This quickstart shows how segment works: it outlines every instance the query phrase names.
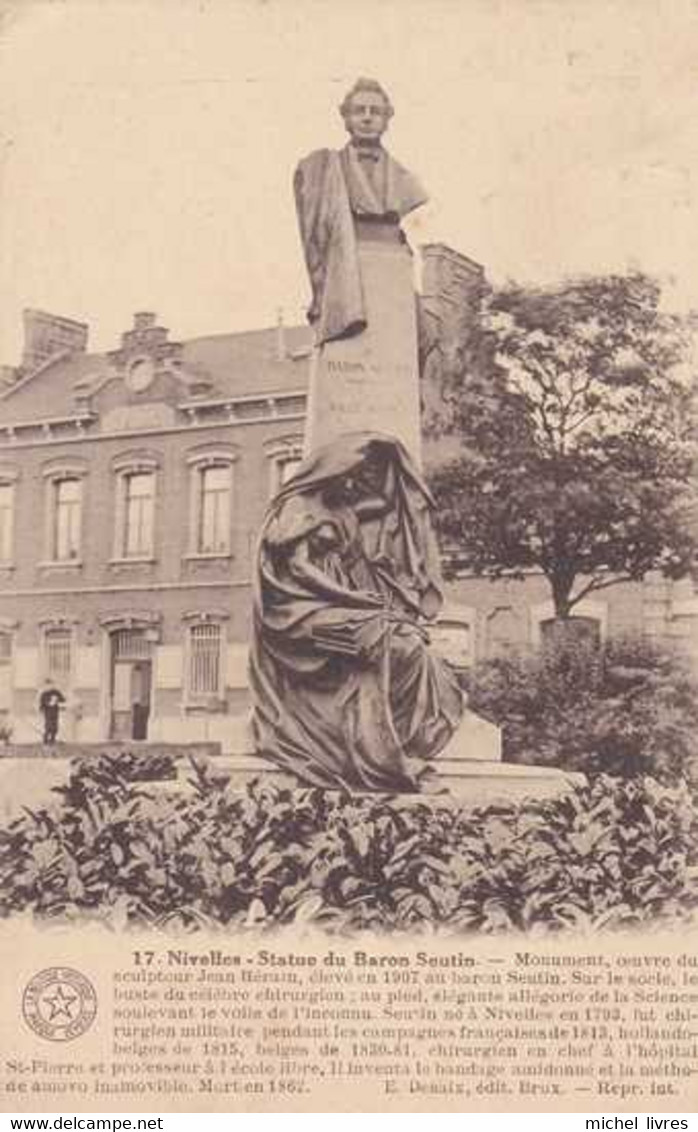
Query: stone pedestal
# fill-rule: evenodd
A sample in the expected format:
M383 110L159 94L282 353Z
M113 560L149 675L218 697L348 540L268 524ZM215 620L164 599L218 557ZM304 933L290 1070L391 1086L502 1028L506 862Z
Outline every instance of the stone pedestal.
M433 799L440 802L449 799L455 804L469 808L482 808L494 805L560 797L585 784L585 775L547 767L521 765L475 759L470 757L439 757L433 765L444 793L404 795L417 801ZM280 789L304 789L293 775L277 770L262 757L251 753L220 757L210 761L210 770L230 780L232 789L242 789L254 779ZM191 767L181 765L180 780L191 778Z
M466 708L458 727L446 746L440 753L434 763L437 771L444 762L459 761L485 763L500 763L502 758L502 735L501 728Z
M386 433L400 439L419 465L421 456L421 441L416 304L411 253L395 226L374 225L370 236L358 235L358 251L368 324L363 332L353 337L330 342L316 349L312 362L305 439L306 455L343 434L359 431Z
M214 763L221 752L221 744L214 742L201 742L188 744L156 743L141 744L132 742L128 744L110 742L90 744L76 744L60 742L52 746L41 744L13 744L0 747L0 825L9 822L22 815L26 808L33 811L56 805L61 799L55 788L66 786L77 759L94 760L105 757L116 757L124 753L141 754L144 759L151 760L165 756L173 760L181 777L191 776L190 758L203 759ZM158 784L147 780L138 781L137 787L149 788ZM165 780L164 786L172 786L175 780Z
M440 783L456 798L473 806L486 806L494 804L560 796L585 783L585 775L565 772L557 768L502 763L501 728L467 709L458 728L433 765Z
M578 773L566 772L556 768L502 763L501 729L467 709L457 730L447 745L432 764L439 783L448 794L434 794L436 800L450 796L456 804L477 807L562 796L585 784L585 776ZM232 788L243 789L253 778L280 788L302 789L293 775L278 770L264 758L255 754L250 731L241 729L235 753L208 760L211 770L229 778ZM191 767L180 765L180 777L187 779L191 774ZM429 799L432 795L414 795L414 799Z
M560 797L585 784L586 780L583 774L563 771L557 768L503 763L481 762L469 759L446 759L439 762L438 768L439 780L454 798L473 807L485 807L502 803L514 803Z
M0 824L6 824L21 816L27 809L35 812L56 804L59 798L53 789L67 785L70 771L70 758L57 756L49 759L12 757L8 756L0 759Z
M473 808L561 796L584 784L584 776L544 767L515 765L475 759L471 757L460 758L440 758L433 763L441 785L447 793L408 795L416 802L431 802ZM0 760L0 824L8 823L21 815L26 807L35 811L54 805L60 800L53 788L67 785L72 761L66 757L56 757L49 760L10 758ZM230 780L231 788L242 790L254 779L279 789L302 789L294 776L274 769L267 761L252 753L206 757L210 771ZM188 784L194 775L189 759L181 757L177 762L178 779L172 780L138 782L138 789L150 792L190 795L194 789Z

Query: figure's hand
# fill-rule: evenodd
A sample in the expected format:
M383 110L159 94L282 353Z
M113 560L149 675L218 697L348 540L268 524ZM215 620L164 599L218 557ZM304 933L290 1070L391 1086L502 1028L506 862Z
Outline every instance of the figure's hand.
M359 659L366 665L374 664L380 657L381 639L379 638L369 642L362 642L359 651Z
M429 621L434 621L441 609L441 596L436 588L430 585L420 596L419 604L421 612L424 618Z

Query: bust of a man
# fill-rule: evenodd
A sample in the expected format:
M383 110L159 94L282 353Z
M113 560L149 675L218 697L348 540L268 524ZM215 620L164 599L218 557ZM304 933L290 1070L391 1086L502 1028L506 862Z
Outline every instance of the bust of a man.
M362 180L367 180L375 199L375 210L371 210L371 214L385 214L386 151L382 147L381 141L394 111L387 94L376 80L360 79L346 95L340 107L340 111L351 140L342 153L344 168L352 211L357 215L367 214L367 203L362 192Z
M416 178L391 158L382 145L382 138L394 113L393 107L387 94L378 81L361 77L345 97L339 109L351 140L340 153L352 212L357 216L384 217L397 220L427 200L426 195Z
M343 99L340 110L351 141L340 151L325 149L315 151L299 163L293 180L301 236L313 294L308 320L316 327L318 344L362 332L366 324L356 246L356 220L384 221L396 225L399 220L428 199L416 177L391 157L382 145L382 138L394 111L386 91L374 79L360 78Z

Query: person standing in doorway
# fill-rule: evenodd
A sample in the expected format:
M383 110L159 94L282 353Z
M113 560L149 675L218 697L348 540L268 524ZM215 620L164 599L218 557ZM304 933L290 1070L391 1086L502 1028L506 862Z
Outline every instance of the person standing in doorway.
M47 678L39 700L39 709L43 717L44 726L43 737L43 742L48 745L54 745L58 735L59 727L60 711L66 701L64 696L51 678Z

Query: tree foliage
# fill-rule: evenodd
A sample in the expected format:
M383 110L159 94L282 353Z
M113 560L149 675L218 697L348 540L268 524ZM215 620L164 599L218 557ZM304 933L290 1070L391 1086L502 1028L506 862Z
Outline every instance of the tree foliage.
M435 470L432 481L439 508L441 532L460 565L483 575L521 577L528 568L541 570L550 584L557 617L566 618L581 599L618 581L639 579L655 568L674 578L688 573L696 551L695 424L688 359L690 338L686 323L661 311L659 286L645 275L591 277L542 291L513 286L491 294L483 312L481 332L489 346L481 372L455 374L449 382L453 429L460 439L458 458Z

